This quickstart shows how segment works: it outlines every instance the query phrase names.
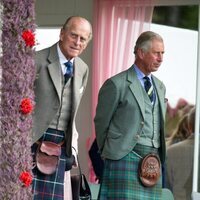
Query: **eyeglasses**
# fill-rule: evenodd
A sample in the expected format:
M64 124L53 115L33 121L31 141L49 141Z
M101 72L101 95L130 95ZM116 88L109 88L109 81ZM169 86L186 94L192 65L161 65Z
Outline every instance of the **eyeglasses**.
M68 33L70 37L74 40L79 40L81 44L85 45L86 43L87 45L88 39L81 36L75 33L71 32L69 33Z

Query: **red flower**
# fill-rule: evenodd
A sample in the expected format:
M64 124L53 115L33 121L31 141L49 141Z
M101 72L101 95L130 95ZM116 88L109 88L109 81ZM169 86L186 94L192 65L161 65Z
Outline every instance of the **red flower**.
M28 114L28 113L32 112L33 108L33 106L31 100L29 98L26 98L22 99L20 107L20 111L24 114Z
M30 173L25 171L21 173L19 179L24 183L25 187L27 187L31 185L32 181L32 177Z
M31 30L25 30L22 34L22 38L23 38L27 46L32 47L35 45L35 36L32 32Z

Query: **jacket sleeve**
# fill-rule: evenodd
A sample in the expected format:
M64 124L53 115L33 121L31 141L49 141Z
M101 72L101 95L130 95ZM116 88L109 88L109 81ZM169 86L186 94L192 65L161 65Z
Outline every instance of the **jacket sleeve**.
M110 121L111 121L118 104L118 93L119 93L116 86L111 79L108 79L103 85L100 90L99 93L98 98L98 102L96 110L96 114L94 119L96 136L97 140L97 143L100 151L102 151L107 135L107 131L109 128Z

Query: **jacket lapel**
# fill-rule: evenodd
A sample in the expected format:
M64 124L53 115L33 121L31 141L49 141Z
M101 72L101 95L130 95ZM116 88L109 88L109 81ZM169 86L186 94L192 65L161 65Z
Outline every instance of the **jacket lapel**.
M154 83L158 96L158 98L160 105L162 116L163 119L165 119L165 108L164 101L165 97L164 84L163 86L162 82L158 81L156 77L152 75L152 79Z
M59 99L60 101L61 99L62 83L62 79L61 74L62 74L60 66L60 63L59 62L55 62L48 65L48 67L49 73L53 83L56 89Z
M48 60L49 60L50 64L48 66L49 73L52 81L55 87L60 101L61 101L62 82L62 72L60 64L58 55L57 50L57 44L53 45L50 49L50 52Z
M79 60L76 58L75 57L74 64L74 70L73 85L73 111L75 112L76 109L78 105L77 105L80 98L80 89L82 86L82 79L83 75L82 68L80 65Z
M144 118L145 114L145 104L143 96L142 88L135 72L132 66L127 72L128 72L128 75L127 80L131 83L129 87L135 98L140 108L143 118Z

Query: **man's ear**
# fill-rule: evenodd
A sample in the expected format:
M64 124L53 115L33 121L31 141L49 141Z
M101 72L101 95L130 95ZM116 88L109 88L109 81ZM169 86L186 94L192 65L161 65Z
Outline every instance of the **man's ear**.
M64 30L65 29L61 28L60 33L60 40L62 41L63 40Z
M137 54L140 59L142 59L144 56L144 51L143 50L139 48L137 51Z

